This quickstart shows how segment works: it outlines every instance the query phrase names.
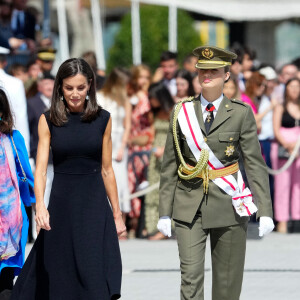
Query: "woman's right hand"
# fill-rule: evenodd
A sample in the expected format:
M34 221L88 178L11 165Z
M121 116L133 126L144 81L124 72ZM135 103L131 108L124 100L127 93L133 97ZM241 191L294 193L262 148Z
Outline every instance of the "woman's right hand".
M48 231L51 230L50 223L50 216L48 211L44 205L40 206L36 206L36 214L35 219L37 226L37 230L39 233L40 229L44 229Z
M293 143L288 143L283 147L286 148L290 155L292 153L296 145L296 142L291 142Z

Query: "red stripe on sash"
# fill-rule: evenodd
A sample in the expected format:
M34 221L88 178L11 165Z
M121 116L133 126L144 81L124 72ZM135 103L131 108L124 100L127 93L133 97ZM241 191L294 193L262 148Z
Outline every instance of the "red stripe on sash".
M242 199L248 197L252 197L252 194L247 195L238 197L231 198L234 200Z
M197 142L197 140L196 140L194 132L191 125L190 121L185 105L185 103L182 104L182 105L186 118L188 125L194 141L198 149L201 151L201 149ZM223 177L220 178L227 183L234 191L236 190L234 186L227 180ZM216 168L212 165L210 161L208 161L209 166L213 169L215 170Z
M243 203L244 207L245 207L247 212L250 217L251 215L251 213L248 208L245 204L246 203Z

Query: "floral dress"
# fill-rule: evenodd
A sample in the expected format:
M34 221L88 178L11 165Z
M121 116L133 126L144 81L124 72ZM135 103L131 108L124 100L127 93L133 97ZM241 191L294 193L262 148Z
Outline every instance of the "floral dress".
M150 102L146 94L143 94L139 99L139 101L132 111L131 122L131 126L130 139L136 137L145 135L149 135L150 138L148 144L143 146L133 145L129 147L128 177L129 185L129 189L130 193L136 192L139 185L144 181L146 181L147 177L146 171L149 163L149 155L151 148L151 144L152 140L151 135L151 125L148 118L148 114L151 110ZM139 217L141 208L141 201L138 197L131 200L131 208L130 217ZM142 152L146 153L143 155L137 155Z

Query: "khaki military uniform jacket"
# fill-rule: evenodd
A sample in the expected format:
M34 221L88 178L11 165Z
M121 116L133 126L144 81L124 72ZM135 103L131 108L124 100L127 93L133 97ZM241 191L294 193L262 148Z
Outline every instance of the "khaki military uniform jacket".
M193 100L195 111L203 136L207 138L207 143L210 148L225 167L238 162L240 157L243 157L244 166L251 191L255 202L258 207L257 217L264 216L272 217L272 208L269 187L268 175L265 162L262 157L260 145L257 136L257 128L253 113L250 106L238 100L230 100L224 97L213 122L208 135L206 134L201 107L200 96ZM202 179L196 178L189 180L184 180L179 177L177 171L180 163L175 146L172 127L174 111L173 109L164 154L161 172L160 187L160 197L159 212L160 216L169 216L184 222L191 223L193 220L198 209L201 211L203 228L213 228L230 226L236 224L247 222L250 217L240 217L235 211L232 205L232 198L210 180L208 194L204 195L202 183ZM182 154L187 163L194 166L196 164L196 160L189 147L177 121L177 134ZM229 156L225 153L228 146L233 146L234 150L233 155ZM237 173L232 175L237 179Z

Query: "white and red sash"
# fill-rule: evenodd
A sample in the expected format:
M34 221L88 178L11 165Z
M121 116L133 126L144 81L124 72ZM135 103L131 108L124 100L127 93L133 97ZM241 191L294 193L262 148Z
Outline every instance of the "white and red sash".
M195 113L193 102L184 102L178 116L178 120L182 133L185 135L187 143L197 161L199 158L201 153L201 149L207 149L209 152L209 162L208 160L209 169L221 169L225 167L214 154L205 141ZM257 208L252 199L252 195L248 187L246 188L240 171L238 171L238 178L237 180L231 175L226 176L212 180L214 184L215 184L225 192L232 197L232 204L236 212L241 216L249 216L256 212Z

